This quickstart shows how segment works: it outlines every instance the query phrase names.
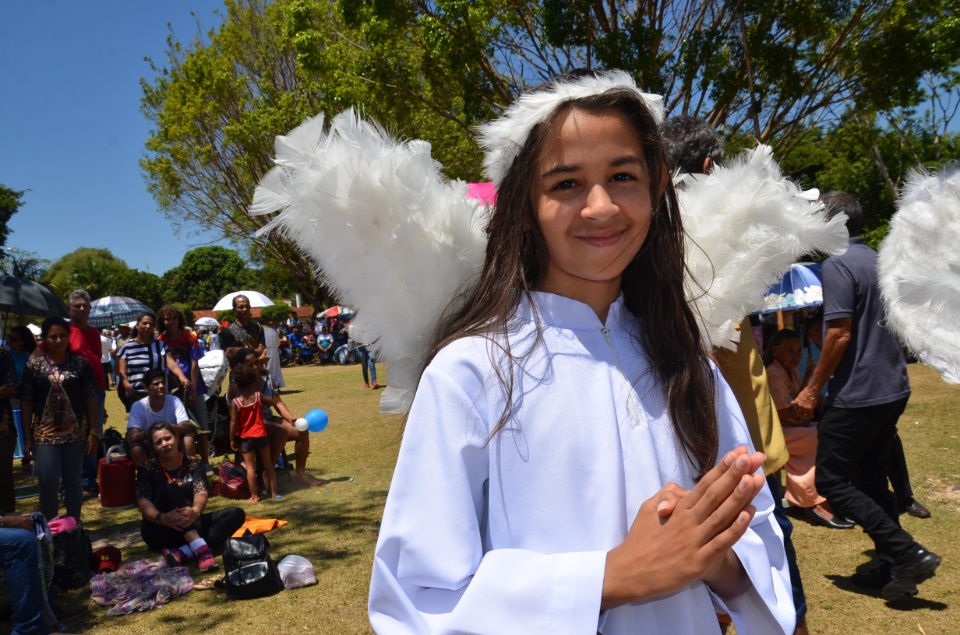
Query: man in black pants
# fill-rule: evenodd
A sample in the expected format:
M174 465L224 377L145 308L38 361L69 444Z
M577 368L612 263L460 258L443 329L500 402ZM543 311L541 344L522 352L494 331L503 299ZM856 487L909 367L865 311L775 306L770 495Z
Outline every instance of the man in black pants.
M942 559L920 546L900 525L896 501L887 484L889 455L897 437L897 422L911 396L904 357L897 339L882 326L885 320L876 273L877 254L858 236L863 219L859 202L850 193L834 192L823 196L829 218L845 212L851 245L845 254L826 259L822 268L826 330L820 361L811 379L793 402L802 417L812 416L817 394L828 385L827 408L820 421L815 487L838 512L860 524L874 542L880 566L853 580L862 586L880 588L883 598L891 600L917 594L917 585L933 576Z

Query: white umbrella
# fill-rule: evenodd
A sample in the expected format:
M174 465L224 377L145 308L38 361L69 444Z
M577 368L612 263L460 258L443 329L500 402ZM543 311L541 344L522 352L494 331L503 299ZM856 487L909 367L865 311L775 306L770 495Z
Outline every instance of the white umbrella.
M251 307L261 307L270 306L274 304L268 297L256 291L244 290L230 293L219 300L213 308L214 311L219 311L232 310L233 306L232 302L234 297L242 295L248 298Z
M195 326L219 326L219 322L215 318L211 317L202 317L195 320Z
M34 324L28 324L27 327L33 335L40 335L41 333L41 328L38 326Z

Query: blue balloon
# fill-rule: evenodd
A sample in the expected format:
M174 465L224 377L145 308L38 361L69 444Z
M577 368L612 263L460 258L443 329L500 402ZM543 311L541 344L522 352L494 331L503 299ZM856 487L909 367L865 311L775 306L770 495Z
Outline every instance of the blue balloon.
M304 417L307 421L309 431L317 433L321 432L328 426L328 415L323 411L319 409L313 409L306 413Z

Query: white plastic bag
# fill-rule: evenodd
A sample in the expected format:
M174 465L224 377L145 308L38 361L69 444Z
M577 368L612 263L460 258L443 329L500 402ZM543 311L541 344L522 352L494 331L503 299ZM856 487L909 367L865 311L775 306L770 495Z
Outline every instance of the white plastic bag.
M292 589L317 584L317 580L314 573L314 568L310 561L303 557L298 555L288 555L281 560L278 565L279 573L285 589Z

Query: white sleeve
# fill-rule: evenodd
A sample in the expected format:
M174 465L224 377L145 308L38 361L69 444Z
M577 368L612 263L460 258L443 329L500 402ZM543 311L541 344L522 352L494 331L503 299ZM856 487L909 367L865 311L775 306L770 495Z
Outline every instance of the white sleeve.
M128 418L127 430L134 429L145 431L147 427L144 420L144 412L143 405L138 401L132 405Z
M752 502L757 510L747 532L733 547L752 583L747 592L735 598L723 600L712 594L715 604L719 610L729 613L739 634L794 633L796 617L789 571L781 531L773 513L773 500L770 490L765 486ZM720 456L741 444L754 448L738 404L726 383L718 374L718 420L720 432Z
M486 550L483 538L486 518L488 466L487 442L488 425L466 392L483 395L482 381L464 391L462 382L429 367L422 379L411 410L386 505L374 561L368 608L372 627L380 635L442 633L527 633L578 634L597 632L606 553L602 551L546 554L517 549Z
M174 423L179 424L190 420L186 410L181 400L174 396L169 397L173 400L176 419Z

